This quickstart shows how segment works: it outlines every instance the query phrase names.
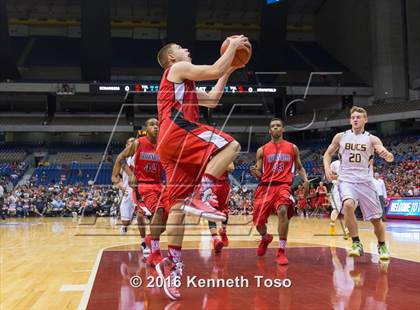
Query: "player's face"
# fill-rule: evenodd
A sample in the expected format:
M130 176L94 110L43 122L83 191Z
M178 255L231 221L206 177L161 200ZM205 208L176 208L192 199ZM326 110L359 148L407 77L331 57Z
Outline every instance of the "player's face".
M156 119L150 119L147 124L146 129L146 131L147 135L152 137L155 138L157 137L159 128L158 127L158 120Z
M171 48L172 52L169 54L174 58L174 62L184 61L191 62L192 60L190 53L188 50L189 49L184 48L179 45L173 44L175 45Z
M364 128L364 127L367 122L367 118L363 113L357 112L353 112L351 115L350 123L351 123L353 129L360 129Z
M269 132L270 134L273 138L277 138L281 137L284 131L284 128L282 122L278 120L277 120L270 122L270 128Z
M321 188L323 186L323 182L320 182L319 185Z

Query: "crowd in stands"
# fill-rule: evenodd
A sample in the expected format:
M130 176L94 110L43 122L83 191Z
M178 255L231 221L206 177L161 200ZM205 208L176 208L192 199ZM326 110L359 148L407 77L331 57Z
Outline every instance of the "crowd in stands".
M388 197L392 197L396 198L403 197L416 197L420 196L420 160L403 160L396 165L384 166L383 170L380 171L385 182L388 194Z
M12 186L15 186L26 171L28 167L27 163L23 161L17 162L19 161L13 161L9 163L0 163L0 176L1 176L6 180L12 184Z
M17 186L14 190L5 195L3 207L3 214L10 216L18 216L22 217L35 216L62 216L67 217L79 215L89 215L106 216L116 214L119 200L116 193L111 186L96 186L88 187L75 185L63 186L58 185L42 186L32 186L28 185Z
M248 215L252 214L253 206L253 202L254 190L249 188L245 185L241 187L234 186L231 191L230 198L228 203L229 207L229 213L233 215Z

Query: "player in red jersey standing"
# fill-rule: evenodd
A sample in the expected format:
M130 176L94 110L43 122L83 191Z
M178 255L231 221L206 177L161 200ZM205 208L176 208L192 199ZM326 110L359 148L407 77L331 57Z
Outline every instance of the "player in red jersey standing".
M300 159L300 154L297 146L283 139L284 126L282 121L277 118L271 119L269 132L271 136L271 141L259 148L256 157L256 165L251 167L251 171L252 175L261 180L255 193L254 204L253 221L257 229L261 236L261 240L257 250L257 255L262 256L266 253L267 247L274 237L267 233L267 229L266 225L268 218L272 211L276 211L278 219L279 246L276 261L279 265L285 265L289 263L285 253L289 222L294 212L293 208L294 202L291 191L291 187L294 175L295 167L304 184L304 188L307 189L307 176Z
M127 158L133 157L134 161L134 168L125 167L124 170L129 175L130 181L130 185L135 186L133 189L133 199L137 207L137 219L142 227L141 233L142 241L145 239L145 227L144 216L152 216L150 228L151 238L149 246L152 254L147 258L147 262L153 267L162 260L160 249L159 241L161 233L164 229L164 224L166 217L165 213L167 201L167 197L165 194L165 188L162 182L163 172L163 168L158 154L156 150L158 131L158 123L157 119L152 118L147 120L145 124L146 130L146 136L139 138L121 152L118 156L114 166L112 180L115 185L120 182L118 172L124 165Z
M303 213L305 218L307 215L306 210L308 206L307 201L305 195L305 191L302 185L299 185L298 188L297 192L298 200L298 207Z
M222 95L230 74L237 68L231 66L233 59L238 48L244 48L248 41L244 35L229 39L229 45L224 54L212 65L193 65L188 50L174 43L167 44L159 52L157 57L160 65L165 70L162 77L158 94L158 112L160 129L158 141L158 150L167 175L167 184L170 210L167 223L168 245L168 257L160 264L156 268L159 275L165 278L170 277L170 281L164 281L164 290L169 298L175 300L180 297L180 293L175 284L182 273L181 250L184 232L184 221L185 213L201 216L213 221L226 221L225 215L217 209L218 204L213 190L218 179L226 172L228 165L236 158L241 146L230 136L212 127L199 123L199 106L210 108L215 108ZM219 79L211 92L196 90L195 81L212 80Z
M217 198L218 204L218 210L224 213L226 217L226 220L222 222L222 226L219 230L219 234L222 240L219 240L217 233L217 227L216 222L210 221L208 222L210 231L212 237L215 253L219 253L223 247L228 247L229 241L227 235L226 226L227 228L229 209L228 205L230 190L230 185L228 175L228 173L233 172L235 168L232 162L225 173L221 177L218 181L215 187L214 192Z
M316 191L313 185L314 184L310 184L309 194L310 202L310 207L311 209L315 209L316 207Z
M317 193L318 197L316 204L316 208L319 208L324 209L326 204L328 203L327 196L327 189L324 184L323 182L320 182L316 190L316 195Z

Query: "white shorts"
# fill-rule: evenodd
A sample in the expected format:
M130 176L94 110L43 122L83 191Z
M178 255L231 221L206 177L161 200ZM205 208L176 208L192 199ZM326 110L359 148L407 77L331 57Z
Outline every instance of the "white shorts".
M348 199L352 199L357 204L358 203L362 212L364 220L368 220L380 218L382 217L382 209L381 204L374 185L373 181L369 181L362 183L352 183L344 181L338 181L337 186L340 198L342 203ZM345 213L345 210L342 211Z
M121 220L127 221L131 221L133 214L135 210L135 207L132 195L133 194L131 188L129 188L129 190L125 192L120 205L120 212Z

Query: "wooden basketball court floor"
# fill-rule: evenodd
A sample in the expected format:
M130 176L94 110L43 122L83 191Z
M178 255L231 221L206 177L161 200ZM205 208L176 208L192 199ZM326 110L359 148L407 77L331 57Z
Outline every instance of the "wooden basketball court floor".
M21 219L11 218L0 222L0 309L184 309L306 309L420 309L420 222L395 221L386 223L387 237L392 258L389 264L379 264L376 253L376 242L370 222L359 222L360 237L364 245L366 256L355 259L346 257L345 249L350 247L350 240L344 240L337 222L336 235L329 236L329 223L327 219L305 218L292 218L288 241L289 266L279 268L274 262L278 241L276 235L266 256L257 258L255 251L259 238L249 216L231 216L228 229L230 245L217 256L212 251L211 238L205 221L189 218L184 241L184 278L196 276L204 279L245 277L250 282L248 286L229 288L186 287L182 284L182 299L174 303L167 299L161 288L134 288L129 281L133 275L139 276L144 282L154 275L154 271L146 267L138 250L137 227L132 225L127 236L120 236L119 226L109 218L33 218ZM289 279L290 283L282 282L283 287L277 288L265 283L265 279ZM272 217L269 222L269 233L276 233L276 219ZM166 235L162 235L162 250L166 249Z

